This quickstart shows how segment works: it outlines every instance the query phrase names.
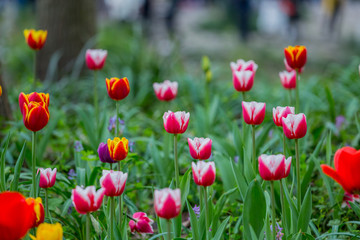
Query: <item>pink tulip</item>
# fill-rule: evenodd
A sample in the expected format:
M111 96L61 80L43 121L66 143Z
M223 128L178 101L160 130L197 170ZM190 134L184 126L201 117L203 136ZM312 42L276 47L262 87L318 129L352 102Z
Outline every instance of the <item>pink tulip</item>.
M188 126L188 125L190 114L183 111L173 112L169 111L164 113L163 118L165 130L169 133L176 134L181 134L185 132Z
M86 60L87 67L91 70L99 70L103 68L107 56L107 52L106 50L96 49L88 49L86 52L85 60Z
M100 184L103 189L105 189L105 195L110 197L119 196L124 192L128 174L120 171L107 170L103 170L102 175L100 179Z
M195 137L193 140L189 138L188 137L188 142L190 153L193 159L205 160L210 158L211 154L212 142L212 140L208 138L199 138Z
M241 92L250 91L253 85L254 81L255 72L254 71L246 70L242 70L240 71L233 71L233 85L236 90Z
M151 225L154 221L147 217L147 214L143 212L135 212L132 217L135 220L130 220L129 222L129 226L131 230L132 233L136 231L137 232L141 234L154 234L153 229L152 225Z
M176 82L172 82L168 80L166 80L162 83L154 83L153 86L155 93L155 94L159 100L164 101L169 101L173 100L177 96L178 88L178 83Z
M305 114L301 113L299 114L288 114L286 118L283 117L282 120L283 130L286 137L290 139L297 139L301 138L305 136L307 131L307 125L306 118Z
M211 186L214 182L216 177L216 172L215 163L213 162L208 162L200 161L196 163L192 162L192 171L194 180L197 185L207 187L207 186Z
M295 89L296 87L296 72L297 71L293 70L289 72L285 71L279 73L279 76L282 84L284 88L289 89Z
M236 63L231 61L230 66L233 72L234 71L242 71L249 70L255 73L258 67L258 66L253 60L247 61L247 62L242 59L238 59Z
M283 107L277 106L279 107L273 108L273 120L276 126L282 127L282 118L284 117L286 118L288 114L293 114L295 113L295 109L294 107L290 107L286 106L287 107Z
M39 186L41 188L49 188L54 186L56 180L56 176L57 170L55 167L52 171L51 168L42 169L44 168L40 168L39 167L38 172L40 171L40 175Z
M72 190L72 197L71 195L72 202L75 208L80 214L84 214L96 211L99 209L102 203L103 197L104 197L105 189L101 188L97 192L95 186L89 186L84 189L83 187L77 186L76 187L76 188Z
M169 219L167 220L174 218L179 215L181 208L181 196L180 189L177 189L173 190L169 188L159 190L155 190L154 197L154 203L155 211L158 216L162 218Z
M266 104L264 103L260 103L252 101L253 102L248 102L242 101L242 110L243 116L245 123L253 125L258 125L262 123L264 119L265 115Z
M258 157L259 164L258 169L259 167L259 173L262 178L267 181L270 181L279 180L288 176L290 171L291 163L291 158L290 156L287 160L284 155L280 154L276 155L267 155L263 154Z

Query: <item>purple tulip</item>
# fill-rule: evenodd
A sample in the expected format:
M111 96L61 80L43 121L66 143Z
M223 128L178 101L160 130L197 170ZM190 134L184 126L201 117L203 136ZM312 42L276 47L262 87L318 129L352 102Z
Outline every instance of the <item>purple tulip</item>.
M116 163L116 161L115 161L110 157L110 153L108 147L109 146L105 143L101 142L99 145L98 150L98 154L101 162L108 163Z

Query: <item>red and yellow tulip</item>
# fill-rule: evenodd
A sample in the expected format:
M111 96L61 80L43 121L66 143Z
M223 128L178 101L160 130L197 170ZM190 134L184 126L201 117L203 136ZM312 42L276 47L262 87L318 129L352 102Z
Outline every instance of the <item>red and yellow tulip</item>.
M304 66L306 64L307 58L307 50L305 46L300 46L296 45L298 46L288 46L288 47L284 49L284 51L286 62L290 68L291 68L298 71L299 72L301 72L301 70Z
M44 212L44 207L42 203L42 201L40 197L39 197L35 199L33 198L27 198L26 201L29 205L33 206L34 216L33 221L32 228L39 226L40 224L44 222L45 213Z
M110 79L106 78L106 84L109 97L116 101L121 100L127 97L130 91L130 87L128 79L125 77L120 79L118 78L112 78Z
M39 50L42 48L46 41L47 37L47 30L39 30L29 29L25 29L24 32L25 39L30 48L34 49L35 50Z
M110 154L110 157L115 161L120 161L126 158L128 154L129 149L128 148L128 139L127 139L124 137L120 139L119 137L115 137L113 140L109 139L108 140L107 142Z

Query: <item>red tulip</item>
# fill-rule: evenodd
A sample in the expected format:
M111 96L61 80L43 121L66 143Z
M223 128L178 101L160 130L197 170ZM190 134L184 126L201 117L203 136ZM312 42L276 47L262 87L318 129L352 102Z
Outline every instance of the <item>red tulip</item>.
M106 78L106 82L107 90L109 97L116 101L121 100L127 97L130 91L130 87L128 79L125 77L120 79L118 78L112 78L110 79Z
M342 186L345 192L352 194L358 194L360 191L360 177L359 173L360 169L360 150L357 150L351 147L344 147L336 151L334 158L334 163L335 169L334 169L327 165L323 164L321 166L323 173L332 178Z
M76 188L72 190L72 197L71 195L72 202L75 208L80 214L84 214L96 211L100 208L105 193L105 189L101 188L97 192L95 186L89 186L84 189L83 187L77 186L76 187Z
M192 170L194 181L197 185L207 187L207 186L211 186L214 182L216 177L216 173L215 162L210 162L200 161L196 163L192 162Z
M180 189L176 189L174 190L167 188L159 190L155 190L154 197L154 203L155 211L158 216L162 218L168 219L168 220L176 217L179 215L181 208L181 196Z
M172 82L168 80L166 80L162 83L154 83L153 86L155 93L155 94L159 100L164 101L170 101L176 98L178 90L178 83L176 82Z
M147 214L143 212L135 212L132 217L135 220L130 220L129 222L129 226L131 230L132 233L136 231L137 232L141 234L154 234L153 229L152 225L151 225L154 221L148 217L147 218Z
M305 136L307 131L307 125L306 118L305 114L301 113L299 114L288 114L286 118L282 117L282 124L284 133L287 138L292 139L297 139L301 138Z
M86 60L87 67L91 70L98 70L102 69L106 60L107 56L107 52L106 50L98 49L88 49L86 52L85 60Z
M100 179L100 184L103 189L105 189L105 195L110 197L119 196L124 192L125 186L127 179L128 174L120 171L107 170L103 170L102 175Z
M38 172L40 171L40 179L39 184L40 188L49 188L54 186L56 180L56 176L57 170L55 167L52 171L51 168L42 169L44 168L40 168L39 167Z
M233 71L233 85L236 90L239 91L243 92L250 91L253 85L254 81L255 72L253 71L247 70L244 70L240 71Z
M279 73L280 78L281 82L281 83L285 89L295 89L296 87L296 72L297 71L293 70L289 72L285 71Z
M284 49L285 58L288 65L291 68L298 71L300 74L300 70L303 68L306 63L307 59L307 50L305 46L300 46L296 45L298 46L288 46L288 47Z
M0 195L0 240L19 240L23 238L31 227L32 227L34 218L33 204L28 204L24 196L17 192L2 192Z
M234 71L244 71L249 70L255 72L257 71L258 66L253 60L247 61L247 62L242 59L238 59L236 63L231 61L230 66L233 72Z
M39 30L29 29L25 29L24 32L25 39L29 47L35 50L39 50L42 48L46 41L47 37L47 31L45 30Z
M290 107L286 106L287 107L283 107L277 106L279 107L273 108L273 120L276 126L282 127L282 119L283 117L286 118L288 114L293 114L295 113L295 109L294 107Z
M190 154L191 155L193 159L205 160L210 158L211 154L212 142L212 140L208 138L199 138L195 137L193 140L189 138L188 137L188 142Z
M184 133L187 129L189 120L190 114L183 111L173 112L169 111L164 113L163 118L164 125L165 129L168 133L175 134L180 134Z
M32 228L39 226L40 224L44 222L45 215L44 208L42 201L40 197L39 197L35 199L33 198L27 198L26 201L29 205L33 206L34 215L33 219L33 223L31 227Z
M259 173L262 178L267 181L270 181L279 180L288 176L290 171L291 163L292 158L290 157L286 159L284 155L280 154L276 155L267 155L263 154L258 157L259 164L258 169L259 167Z
M252 101L253 102L248 102L242 101L242 110L243 116L245 123L253 125L258 125L262 123L264 119L265 115L266 104L264 103L260 103Z

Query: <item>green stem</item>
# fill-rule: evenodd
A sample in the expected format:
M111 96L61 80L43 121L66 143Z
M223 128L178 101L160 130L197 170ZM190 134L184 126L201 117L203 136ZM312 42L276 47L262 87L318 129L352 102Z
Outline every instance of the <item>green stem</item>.
M90 240L90 213L87 213L86 216L86 240Z
M168 238L167 236L168 240L171 240L171 224L170 220L167 220L167 234Z
M36 89L36 57L37 51L34 51L34 55L33 68L33 75L34 73L33 78L34 76L33 83L34 92Z
M246 94L243 90L243 92L241 92L242 94L242 98L244 102L246 99Z
M290 89L288 90L289 96L289 102L291 107L293 105L292 101L293 103L292 98L292 90Z
M209 219L208 206L208 200L207 187L204 187L204 193L205 209L205 221L206 227L205 231L206 235L206 240L209 240L210 239L208 235L209 235L209 231L210 227L209 225L209 221L208 217Z
M255 135L255 125L252 125L252 155L253 167L255 174L257 173L256 158L256 150Z
M119 134L119 123L118 119L119 113L119 101L116 101L116 117L115 121L116 121L115 137L120 137L118 136Z
M200 189L199 193L200 191L200 214L202 210L203 210L205 202L204 204L203 188L202 190L201 186L199 186L199 191Z
M280 192L281 200L282 216L282 224L284 227L285 233L287 233L286 221L286 217L284 201L284 196L283 181L285 180L281 179L280 182Z
M95 125L96 133L98 133L99 120L99 116L98 99L97 82L97 72L95 69L94 74L94 97L93 101L94 99L95 116L95 122L96 120Z
M270 181L271 185L271 194L272 210L272 226L273 226L272 230L273 240L276 240L276 226L275 213L276 215L275 208L275 201L274 186L274 182L272 181Z
M180 184L179 186L179 169L178 162L177 145L177 134L174 134L174 158L175 174L176 188L179 188Z
M300 75L301 74L297 73L297 79L296 90L295 88L296 92L296 104L295 113L298 112L300 112L299 103L300 105L299 100L299 89Z
M122 226L122 221L123 205L123 195L120 195L119 198L119 223L121 229ZM119 161L118 164L118 171L121 171L122 167L121 165L121 161Z
M284 131L282 135L283 135L283 154L286 158L286 137Z
M110 163L110 170L114 169L113 168L112 163Z
M295 143L296 159L296 168L297 186L297 199L298 211L300 211L301 203L301 188L300 171L300 163L299 154L298 143L298 139L295 139Z
M32 132L32 178L33 192L33 196L35 199L37 194L36 177L36 132Z
M47 217L49 218L51 223L53 223L52 220L49 210L48 205L48 190L49 189L45 188L45 203L46 207L45 205Z
M111 238L109 239L114 240L114 228L113 230L114 225L115 209L115 198L113 197L111 197L111 209L110 224L110 234Z

